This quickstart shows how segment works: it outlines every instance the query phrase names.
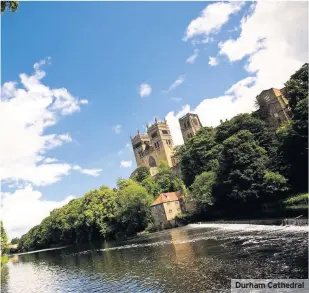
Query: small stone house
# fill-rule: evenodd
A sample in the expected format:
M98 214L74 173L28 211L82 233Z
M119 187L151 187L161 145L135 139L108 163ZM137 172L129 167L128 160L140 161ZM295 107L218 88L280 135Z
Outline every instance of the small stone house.
M166 193L163 193L158 196L156 200L152 203L151 207L151 211L154 221L155 226L158 227L162 228L173 227L175 224L175 220L176 216L181 214L182 212L180 201L180 197L181 197L180 193L174 192L170 192Z

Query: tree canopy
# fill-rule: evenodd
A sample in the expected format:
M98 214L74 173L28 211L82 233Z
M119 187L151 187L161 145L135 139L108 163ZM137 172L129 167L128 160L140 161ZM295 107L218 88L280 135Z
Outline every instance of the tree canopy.
M9 9L12 12L16 12L19 6L19 1L1 1L1 12L2 14L5 10Z
M3 223L0 219L0 231L1 235L0 233L1 241L1 254L2 254L6 251L8 243L8 237L5 229L4 228Z
M205 211L209 209L214 203L214 201L212 189L216 181L216 174L213 172L203 172L203 173L197 176L194 181L190 188L190 193L191 197L195 200L200 211Z
M135 181L140 183L145 179L150 176L150 173L149 168L145 167L137 167L132 173L130 177L130 179L134 180Z
M308 97L308 63L305 63L300 69L295 72L285 84L285 94L289 101L289 104L293 112L298 102Z
M16 237L11 240L11 244L18 244L20 240L18 237Z

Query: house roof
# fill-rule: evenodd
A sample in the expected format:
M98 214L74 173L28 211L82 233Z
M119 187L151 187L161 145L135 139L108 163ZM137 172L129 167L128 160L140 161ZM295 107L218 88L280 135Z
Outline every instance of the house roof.
M181 197L180 193L174 192L167 192L169 193L164 193L160 194L152 204L151 206L153 206L164 203L164 202L177 201Z

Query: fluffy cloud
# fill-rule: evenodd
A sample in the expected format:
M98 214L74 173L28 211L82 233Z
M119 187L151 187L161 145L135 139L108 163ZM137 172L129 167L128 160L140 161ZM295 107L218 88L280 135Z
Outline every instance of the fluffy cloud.
M53 209L58 208L66 204L71 200L75 198L74 196L68 196L67 198L60 202L44 200L42 198L42 194L39 190L35 190L30 186L24 187L26 188L16 190L12 193L2 193L2 203L3 207L1 211L1 217L4 223L6 229L10 238L19 237L25 233L34 226L39 224L44 218L48 216Z
M209 35L218 33L223 25L229 20L230 16L240 10L245 2L215 2L217 3L207 5L205 9L201 12L200 16L190 22L189 27L188 25L184 38L184 42L192 38L199 36L203 36L207 41Z
M197 59L199 53L199 49L194 49L194 51L193 55L192 55L186 59L186 62L190 64L194 64L196 59Z
M184 81L185 80L185 76L183 75L180 76L171 84L167 90L166 90L162 92L167 93L175 89L181 85Z
M119 134L121 131L122 126L120 125L116 125L112 128L113 130L116 134Z
M220 120L229 119L240 113L249 112L254 110L255 97L263 90L273 87L278 88L282 88L284 83L303 63L307 62L308 46L308 5L304 2L257 2L251 6L251 13L242 18L239 29L240 34L238 38L228 40L219 44L219 54L226 56L231 62L235 62L248 56L245 66L248 76L230 87L222 96L212 98L207 97L191 111L198 114L203 125L212 126L217 126L220 122ZM171 112L166 115L175 143L179 145L182 141L178 118L190 111L190 106L186 105L177 113Z
M50 58L46 59L34 64L34 72L31 76L24 73L20 74L21 85L19 88L17 83L11 81L4 83L1 89L1 95L2 101L0 105L0 123L6 127L0 127L0 135L1 139L0 150L0 176L4 183L10 181L28 182L37 185L47 185L58 181L64 176L68 175L72 168L70 164L66 163L59 163L54 159L45 158L45 155L48 151L61 146L65 143L69 143L73 140L68 133L60 134L44 134L45 130L50 126L55 125L61 116L69 115L80 110L80 104L87 104L87 100L81 100L69 93L66 88L53 89L43 84L42 80L46 74L42 66L50 62Z
M211 66L215 66L218 65L218 61L216 57L211 57L210 55L209 60L208 64Z
M183 143L183 139L180 128L179 123L179 118L180 118L189 112L190 112L190 106L188 105L186 105L182 107L182 109L177 113L176 113L173 111L168 113L165 118L169 127L170 128L173 139L173 141L175 145L179 145Z
M120 167L125 168L131 168L132 166L132 161L131 160L129 161L121 161L120 163Z
M139 90L139 95L142 97L146 97L150 95L152 91L152 89L150 85L146 83L144 83L140 85Z
M56 124L61 116L65 116L80 111L80 105L87 104L87 100L75 97L64 88L53 89L43 84L42 80L46 74L42 69L43 65L49 63L50 58L46 59L34 64L34 72L31 76L24 73L20 74L20 84L11 81L4 83L1 89L0 118L1 125L0 130L1 143L0 148L0 177L3 184L15 189L13 193L5 192L1 194L2 205L1 216L10 237L20 236L33 226L39 224L44 217L48 216L50 211L65 204L74 197L70 196L60 202L43 200L41 192L33 189L33 185L42 186L54 183L74 171L93 176L99 176L100 169L84 169L79 166L74 166L65 162L60 162L55 158L46 157L48 151L73 141L69 133L58 134L53 133L46 135L45 131L49 127Z
M83 174L89 175L94 177L98 177L99 176L101 171L103 170L101 169L86 169L81 167L77 165L73 166L72 165L72 170L78 171Z
M237 39L228 40L219 44L220 48L220 54L227 56L230 61L234 62L249 56L249 60L246 66L246 70L250 73L254 73L257 77L255 87L257 91L271 87L281 87L284 81L288 79L290 75L307 60L308 56L308 4L305 2L258 2L253 5L251 15L245 17L241 20L240 35Z
M44 163L53 163L59 161L57 159L53 158L46 158L45 160L44 158Z

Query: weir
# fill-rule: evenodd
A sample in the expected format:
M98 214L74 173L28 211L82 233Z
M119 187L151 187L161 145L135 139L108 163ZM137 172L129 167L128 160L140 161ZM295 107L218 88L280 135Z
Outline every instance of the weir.
M241 224L260 225L264 225L285 226L308 226L308 218L303 217L299 216L301 217L291 218L286 218L270 219L266 219L236 220L224 220L207 222L199 223L195 225L204 224Z
M297 218L299 217L292 219L283 219L282 221L282 225L284 226L289 225L300 226L304 226L308 225L308 219L306 218Z

